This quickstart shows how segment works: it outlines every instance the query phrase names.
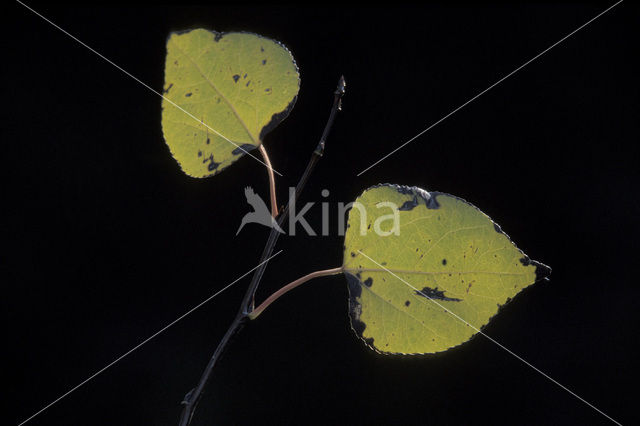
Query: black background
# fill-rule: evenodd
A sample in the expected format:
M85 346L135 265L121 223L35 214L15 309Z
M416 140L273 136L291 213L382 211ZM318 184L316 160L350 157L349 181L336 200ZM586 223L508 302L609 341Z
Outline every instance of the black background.
M222 31L247 30L280 40L292 50L303 77L299 99L289 118L265 139L275 168L286 176L278 179L280 200L299 177L323 129L337 78L344 73L349 90L323 157L300 201L322 201L320 190L329 188L331 204L351 201L364 189L381 181L412 185L462 196L491 216L530 257L554 267L550 282L534 286L502 310L485 332L623 424L636 422L635 401L636 360L630 349L637 339L638 285L638 68L631 63L637 55L637 9L625 2L358 178L360 171L605 9L608 5L437 6L366 9L352 7L298 8L292 6L212 5L195 7L154 5L84 7L40 5L37 10L157 90L162 88L166 37L170 31L198 27ZM198 180L183 175L163 140L160 124L160 98L17 3L5 20L10 61L3 63L3 133L2 310L8 338L3 398L14 403L2 416L17 424L257 264L268 230L253 224L234 236L241 218L248 210L242 189L249 184L266 196L267 180L264 167L247 156L212 179ZM193 424L607 424L603 416L481 336L442 356L390 358L369 351L349 330L345 278L338 276L314 281L287 295L233 340L199 406ZM177 425L181 398L192 387L236 311L249 279L245 279L31 421L33 425L106 424ZM328 237L282 237L259 292L259 299L306 272L341 265L343 240L335 233ZM319 230L321 212L317 204L306 217Z

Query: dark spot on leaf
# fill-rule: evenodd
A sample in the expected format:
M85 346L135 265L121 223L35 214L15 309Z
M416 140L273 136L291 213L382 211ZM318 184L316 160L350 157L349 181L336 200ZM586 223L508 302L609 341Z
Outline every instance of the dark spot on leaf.
M410 210L409 206L415 203L415 204L412 208L419 204L419 199L424 200L425 204L428 209L437 209L441 206L437 203L436 197L440 193L430 193L420 188L416 187L412 187L401 185L397 185L383 184L382 186L387 186L391 187L401 194L410 195L414 195L414 200L403 203L403 207L407 204L406 209ZM399 209L402 210L402 207Z
M428 287L424 287L421 291L415 291L416 294L420 296L426 297L430 299L448 301L453 301L458 302L462 300L457 298L452 298L445 296L444 291L438 290L438 287L432 288Z
M248 87L251 82L251 80L247 81L247 82L245 86Z
M264 52L264 48L261 46L260 48L261 52Z
M371 287L373 282L372 278L370 277L368 278L364 281L364 283L367 287Z
M407 308L410 304L410 301L408 300L406 301L405 302L405 306L407 306Z
M163 91L164 95L165 93L166 95L173 86L173 83L172 83Z
M267 59L263 59L262 61L262 65L265 65L267 61L265 60Z
M234 155L238 155L246 153L256 148L254 145L250 144L243 144L236 148L232 151L233 156Z
M213 171L217 169L219 167L220 163L217 163L214 161L213 154L210 154L210 156L204 159L203 162L204 163L205 163L209 162L208 169L209 171Z
M232 76L234 77L233 78L234 82L236 82L236 84L240 77L238 74L236 74Z
M409 201L405 201L400 208L397 209L400 211L407 211L411 210L417 206L418 204L418 199L417 195L414 195L413 199Z
M529 266L531 265L536 267L535 273L536 277L536 282L548 279L548 277L552 271L550 267L539 262L531 260L526 254L523 258L519 259L523 266Z
M214 39L215 42L219 42L219 40L223 37L223 33L219 33L215 32Z
M351 257L355 257L357 255L353 252L351 252Z
M202 155L202 151L198 151L198 157L201 157Z
M269 132L274 128L287 117L294 106L298 96L294 96L292 100L283 111L272 115L270 122L265 126L262 129L259 136L260 139L263 140L265 135Z
M442 262L443 265L446 265L447 264L447 260L445 259L443 259Z
M206 144L210 144L210 139L211 138L207 137Z
M243 77L243 79L246 79L248 74L246 72Z
M501 228L498 224L494 223L494 229L497 233L501 233L502 234L503 232Z
M193 95L191 94L193 93L189 92L185 94L185 97L190 97Z
M349 314L352 328L357 335L362 339L362 334L366 328L366 324L360 320L361 310L361 306L359 300L362 292L362 288L359 279L348 273L344 273L347 279L349 294Z

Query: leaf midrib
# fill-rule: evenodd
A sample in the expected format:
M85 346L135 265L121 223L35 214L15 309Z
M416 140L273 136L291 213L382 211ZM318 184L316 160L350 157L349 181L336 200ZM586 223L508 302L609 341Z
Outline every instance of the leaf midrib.
M451 271L433 272L425 271L407 270L387 268L386 269L380 268L361 268L351 269L344 266L343 271L355 275L360 272L384 272L408 274L431 275L459 274L478 274L501 275L509 275L520 276L528 273L526 272L517 273L519 272L485 271Z

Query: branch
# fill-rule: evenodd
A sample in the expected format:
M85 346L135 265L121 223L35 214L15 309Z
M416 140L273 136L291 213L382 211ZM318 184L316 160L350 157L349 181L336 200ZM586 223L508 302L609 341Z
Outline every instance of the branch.
M186 426L190 424L197 405L216 364L226 348L232 337L242 329L254 307L254 298L259 284L266 268L266 263L263 263L254 273L253 277L234 320L220 342L205 369L196 387L186 394L182 402L183 408L179 424L181 426ZM343 76L341 76L334 94L334 100L330 115L321 138L313 153L305 171L296 186L294 200L297 200L315 166L324 153L325 143L331 129L337 111L341 109L341 100L345 92L346 83ZM277 230L272 228L268 239L259 262L263 262L271 256L275 247L279 234ZM281 226L287 218L289 213L290 200L282 214L278 218L278 225Z

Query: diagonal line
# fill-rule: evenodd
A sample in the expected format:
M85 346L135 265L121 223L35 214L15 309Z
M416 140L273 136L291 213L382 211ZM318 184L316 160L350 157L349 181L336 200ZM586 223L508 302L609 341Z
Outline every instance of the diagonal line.
M137 345L95 373L65 393L38 411L28 418L19 423L18 426L21 426L28 422L55 404L111 367L129 355L184 318L226 290L239 281L264 264L272 259L283 251L282 249L267 259L260 263L250 270L220 290L197 305L167 325Z
M593 405L539 369L483 332L465 320L419 290L403 279L358 249L358 252L366 257L374 263L411 288L415 291L465 324L470 327L483 336L537 372L569 393L617 425L622 426L621 424Z
M555 43L538 54L502 78L455 109L407 141L372 164L368 167L357 174L358 177L390 156L442 122L443 121L463 108L490 90L528 65L585 27L624 1L620 0L614 4Z
M23 6L77 42L116 68L171 104L199 123L202 124L217 135L256 160L275 173L282 177L283 175L247 151L241 146L237 144L190 113L171 100L118 65L88 45L71 34L21 1L20 0L16 0L16 2Z

